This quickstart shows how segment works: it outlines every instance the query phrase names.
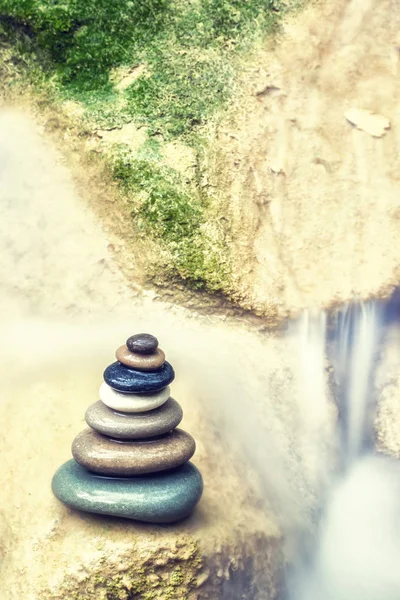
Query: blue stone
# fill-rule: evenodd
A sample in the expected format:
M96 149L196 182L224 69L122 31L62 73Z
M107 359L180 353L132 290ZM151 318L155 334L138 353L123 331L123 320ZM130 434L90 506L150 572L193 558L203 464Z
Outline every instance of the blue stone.
M58 469L53 478L52 487L53 492L58 499L70 507L83 511L100 514L122 517L139 521L153 523L173 523L186 517L191 513L201 497L203 489L203 481L199 470L190 462L176 469L166 472L136 477L124 478L112 478L95 475L82 467L72 459L65 463Z
M166 361L157 371L145 372L130 368L117 361L107 367L104 373L104 380L109 386L121 392L134 393L156 392L168 386L175 379L175 374L171 365Z

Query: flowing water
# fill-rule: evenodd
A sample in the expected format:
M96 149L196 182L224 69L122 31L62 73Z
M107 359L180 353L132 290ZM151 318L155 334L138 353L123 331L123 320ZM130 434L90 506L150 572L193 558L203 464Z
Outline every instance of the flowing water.
M381 362L386 342L395 328L397 291L390 301L355 302L347 305L332 315L305 313L301 318L300 335L302 356L311 362L303 368L308 387L324 398L323 387L330 386L338 409L337 428L337 461L324 467L331 475L328 484L322 480L319 488L322 508L316 527L317 533L311 540L303 536L303 547L294 569L288 576L289 596L291 600L392 600L400 598L400 576L397 563L400 556L400 466L396 461L375 451L375 433L374 424L377 406L376 372ZM324 366L326 361L331 365L329 381Z

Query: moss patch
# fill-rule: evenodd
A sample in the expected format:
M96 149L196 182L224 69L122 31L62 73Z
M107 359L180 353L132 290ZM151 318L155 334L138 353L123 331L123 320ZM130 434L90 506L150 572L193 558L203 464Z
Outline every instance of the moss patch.
M85 102L93 118L102 114L110 126L131 119L146 123L151 132L158 131L167 137L187 134L203 124L221 108L229 97L233 84L235 68L232 62L232 55L250 46L253 40L275 28L284 6L279 0L202 0L187 2L168 0L91 0L84 2L74 0L3 0L0 17L3 37L14 43L16 34L24 34L26 52L35 51L48 77L55 75L60 94ZM111 73L113 69L122 65L134 66L141 64L147 66L139 77L122 92L124 103L120 105Z
M65 106L72 103L81 108L82 131L90 132L120 128L129 123L145 129L148 140L137 151L130 148L129 143L102 150L110 166L113 177L127 197L134 229L138 236L155 240L159 247L160 262L148 270L155 278L176 277L183 279L193 287L229 293L231 286L231 268L225 236L214 197L202 182L205 177L207 152L213 143L216 125L235 90L243 53L251 49L256 41L276 30L281 16L288 8L282 0L88 0L3 0L0 9L0 48L9 55L0 75L6 70L3 86L14 86L29 81L42 93L50 94L52 102ZM187 176L179 168L167 167L163 158L166 145L174 140L185 145L197 156L194 174ZM123 73L132 75L122 81Z
M72 587L72 581L68 576L65 581L65 598L72 600L169 600L187 599L192 591L196 589L198 577L201 577L203 560L196 542L189 540L176 550L173 556L164 549L147 555L144 566L139 554L128 563L137 564L118 571L104 559L95 567L96 571L78 584L78 590L75 581Z
M157 239L169 259L165 265L171 277L175 273L195 287L200 288L206 286L212 291L223 290L230 276L230 267L226 258L224 239L222 235L210 235L207 214L208 199L200 194L193 183L188 183L177 170L160 164L160 147L155 141L147 141L140 149L136 156L132 155L127 146L119 145L113 147L112 176L122 186L130 200L131 212L138 231L145 235L151 235Z

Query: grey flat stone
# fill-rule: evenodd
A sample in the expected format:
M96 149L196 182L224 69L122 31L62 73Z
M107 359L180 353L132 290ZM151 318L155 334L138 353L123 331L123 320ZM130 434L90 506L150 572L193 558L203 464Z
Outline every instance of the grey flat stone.
M115 439L142 439L162 435L172 430L178 426L182 419L183 415L182 409L178 402L171 397L161 406L153 410L143 413L124 413L115 411L108 407L101 401L94 403L88 407L85 417L87 424L95 430L102 434Z
M188 463L172 471L133 478L112 478L102 477L89 472L72 459L62 465L54 475L52 483L52 491L58 499L70 507L87 512L117 516L153 523L172 523L182 519L190 514L201 497L203 489L203 482L200 472L192 463Z

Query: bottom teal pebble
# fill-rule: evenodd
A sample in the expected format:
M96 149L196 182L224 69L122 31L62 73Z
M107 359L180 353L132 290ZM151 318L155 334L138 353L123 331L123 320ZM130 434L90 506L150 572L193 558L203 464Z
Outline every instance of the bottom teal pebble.
M190 462L172 471L136 477L124 478L113 478L100 476L88 471L73 460L69 460L58 469L53 478L52 485L53 492L58 499L67 505L78 510L100 514L117 516L144 522L155 523L173 523L186 517L191 513L201 497L203 490L203 481L199 470Z

